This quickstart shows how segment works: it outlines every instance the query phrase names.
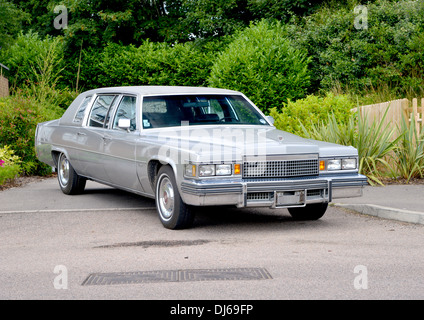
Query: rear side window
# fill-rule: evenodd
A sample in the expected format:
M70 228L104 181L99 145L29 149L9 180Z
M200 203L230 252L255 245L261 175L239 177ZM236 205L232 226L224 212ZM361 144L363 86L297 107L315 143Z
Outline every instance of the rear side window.
M84 118L85 112L89 103L91 99L91 96L87 96L83 101L78 110L74 118L73 122L76 123L80 123L82 122Z
M109 109L113 103L116 97L115 95L99 95L96 100L92 108L89 119L89 126L94 127L104 127L106 119L108 118L109 113Z

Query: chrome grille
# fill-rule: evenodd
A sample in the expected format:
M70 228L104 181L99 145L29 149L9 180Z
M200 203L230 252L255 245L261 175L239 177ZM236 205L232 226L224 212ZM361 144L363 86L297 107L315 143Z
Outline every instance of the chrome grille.
M321 196L321 194L322 190L316 189L312 190L307 190L307 196Z
M247 200L256 201L266 200L270 200L273 193L267 192L258 192L256 193L248 193L247 196Z
M273 160L259 161L245 161L243 164L243 177L246 178L260 177L261 178L272 178L276 177L280 178L289 177L305 176L310 175L319 175L319 162L318 157L314 159Z

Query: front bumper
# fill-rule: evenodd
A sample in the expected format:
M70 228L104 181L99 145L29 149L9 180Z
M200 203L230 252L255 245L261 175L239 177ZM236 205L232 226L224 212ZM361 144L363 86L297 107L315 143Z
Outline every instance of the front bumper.
M362 196L363 187L368 184L365 176L358 174L350 174L348 175L324 175L317 177L308 177L285 179L251 179L223 180L219 179L197 180L185 180L181 185L181 194L183 201L187 204L197 206L232 205L239 207L265 207L278 208L301 207L311 203L315 203L330 202L334 199L339 198L357 197Z

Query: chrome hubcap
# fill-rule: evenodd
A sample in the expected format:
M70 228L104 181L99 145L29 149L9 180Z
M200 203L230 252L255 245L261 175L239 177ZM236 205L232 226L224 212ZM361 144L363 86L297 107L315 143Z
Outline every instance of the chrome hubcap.
M59 171L58 173L60 182L62 186L66 186L69 180L69 162L66 157L62 156L61 159L59 167Z
M160 212L162 216L165 220L169 220L171 217L173 213L174 207L174 192L172 184L168 177L165 177L161 179L159 187L158 194L159 197L158 202L160 210Z

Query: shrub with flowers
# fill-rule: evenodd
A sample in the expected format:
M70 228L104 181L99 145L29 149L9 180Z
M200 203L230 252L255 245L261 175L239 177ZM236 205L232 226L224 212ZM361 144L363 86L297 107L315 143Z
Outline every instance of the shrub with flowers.
M18 177L22 170L21 165L20 166L21 161L19 157L15 155L13 150L11 150L9 146L5 145L4 147L0 148L0 185L9 180Z

